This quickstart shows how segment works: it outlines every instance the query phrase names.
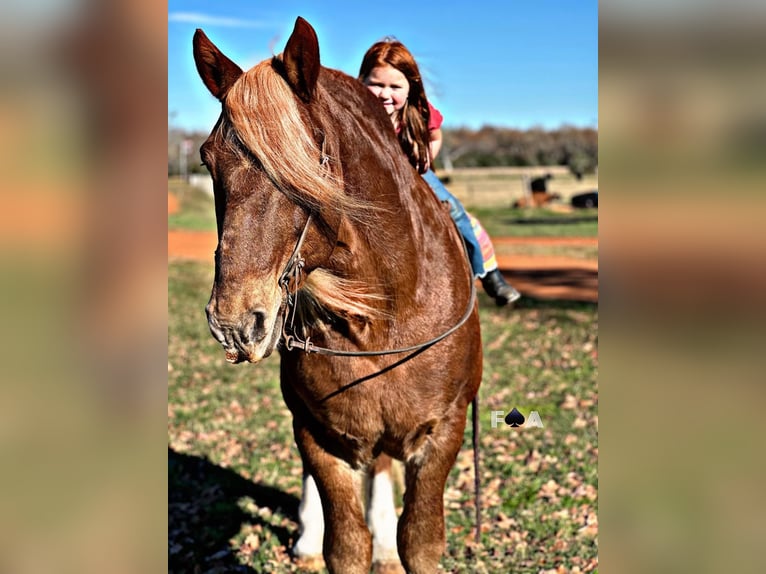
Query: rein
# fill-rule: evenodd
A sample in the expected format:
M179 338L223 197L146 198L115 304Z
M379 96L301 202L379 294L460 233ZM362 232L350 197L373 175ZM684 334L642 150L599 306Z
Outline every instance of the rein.
M300 250L306 237L309 226L312 220L312 214L309 214L303 229L279 279L279 283L285 292L285 313L282 333L286 350L300 349L307 353L314 353L332 356L346 356L350 357L377 356L397 354L421 350L436 344L458 330L469 318L473 310L476 299L476 291L475 282L471 279L470 286L470 298L464 314L456 324L439 335L425 342L401 348L371 351L349 351L337 350L318 346L313 344L308 337L304 340L287 332L288 315L291 328L294 323L298 292L298 288L302 277L305 261L301 255Z

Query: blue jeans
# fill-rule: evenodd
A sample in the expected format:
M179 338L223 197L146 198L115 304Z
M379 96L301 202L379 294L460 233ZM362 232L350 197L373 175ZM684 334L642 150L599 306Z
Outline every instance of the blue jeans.
M472 226L463 206L458 199L451 194L437 177L434 172L429 169L426 173L422 174L422 176L440 201L447 201L450 205L450 214L466 244L468 253L469 262L476 277L483 277L485 273L481 248L475 235Z

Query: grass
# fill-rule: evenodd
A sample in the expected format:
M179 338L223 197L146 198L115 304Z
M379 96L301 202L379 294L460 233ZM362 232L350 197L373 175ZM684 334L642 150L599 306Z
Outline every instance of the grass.
M478 218L492 237L596 237L598 233L598 209L571 210L568 206L573 195L598 188L598 179L593 175L587 175L580 181L564 170L558 168L498 168L463 170L456 170L449 175L450 181L446 184L448 189L463 203L467 210ZM554 172L554 177L548 183L549 192L560 194L561 199L553 204L551 209L541 208L515 209L511 207L513 201L524 197L528 179L534 174L539 174L547 171Z
M473 510L470 435L466 430L464 446L448 481L445 496L448 548L441 565L445 572L597 572L597 370L597 305L522 299L518 307L498 309L482 294L480 304L485 359L480 412L484 528L480 547L472 546ZM169 572L297 572L287 552L297 535L297 512L301 471L298 453L292 441L291 418L279 391L279 358L273 357L258 365L229 365L207 329L204 312L212 281L212 271L207 264L175 261L169 265L168 406L169 464ZM514 406L527 417L533 409L539 413L545 428L490 427L492 410L510 411Z
M495 242L494 246L497 257L563 257L588 261L598 260L598 246L564 245L549 245L536 243L524 244L504 244L499 242Z
M179 203L179 208L177 212L168 216L168 226L169 230L216 231L215 209L212 196L196 187L190 185L179 178L175 178L168 181L168 192L176 196Z
M579 303L534 301L525 297L515 309L497 309L481 294L481 318L485 358L480 411L484 527L480 547L472 546L473 526L472 470L469 432L446 487L445 496L448 544L441 568L447 572L597 572L597 341L598 306ZM297 511L301 469L291 430L291 415L282 402L279 386L279 358L273 357L258 365L229 365L208 331L203 312L212 281L212 270L205 264L175 261L169 265L168 416L169 452L169 571L174 572L298 572L287 554L297 535ZM512 210L506 198L509 189L521 185L521 177L484 172L449 186L460 197L493 236L597 236L597 210L568 213L544 209ZM216 230L211 196L174 179L168 189L180 199L179 213L169 216L170 229ZM555 255L584 258L597 258L597 247L532 245L498 246L498 254ZM509 412L514 406L527 416L534 410L539 413L545 428L513 429L502 424L492 429L492 411ZM565 195L579 184L557 173L550 188Z
M565 213L543 208L518 209L490 207L467 207L468 211L477 218L485 228L491 237L598 237L598 217L596 209L585 209L569 213Z

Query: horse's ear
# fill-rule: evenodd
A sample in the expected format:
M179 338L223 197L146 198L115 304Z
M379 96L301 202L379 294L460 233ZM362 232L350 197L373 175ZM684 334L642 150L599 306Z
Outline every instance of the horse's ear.
M320 63L318 39L314 30L310 24L302 18L298 17L293 31L288 41L283 54L283 59L287 81L298 96L307 103L313 99L320 69Z
M196 67L204 84L217 99L221 100L228 90L243 73L241 69L218 49L208 38L201 29L197 29L193 38L193 53Z

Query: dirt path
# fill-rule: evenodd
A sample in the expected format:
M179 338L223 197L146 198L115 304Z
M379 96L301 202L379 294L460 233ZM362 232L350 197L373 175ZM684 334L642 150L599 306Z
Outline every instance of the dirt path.
M515 256L498 256L498 264L505 277L524 295L539 299L554 299L593 302L598 302L598 260L586 260L566 257L546 256ZM186 259L213 262L213 256L216 246L216 234L212 232L199 232L170 230L168 234L168 259ZM598 246L598 238L576 238L526 237L500 238L494 237L493 242L497 245L540 245L573 246ZM168 205L169 211L176 205L169 195Z
M168 193L168 215L172 214L178 211L179 206L179 202L177 198L174 194Z

